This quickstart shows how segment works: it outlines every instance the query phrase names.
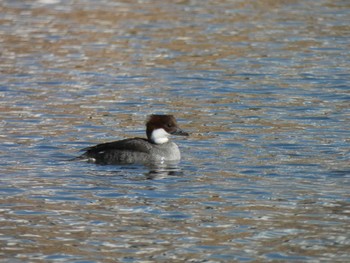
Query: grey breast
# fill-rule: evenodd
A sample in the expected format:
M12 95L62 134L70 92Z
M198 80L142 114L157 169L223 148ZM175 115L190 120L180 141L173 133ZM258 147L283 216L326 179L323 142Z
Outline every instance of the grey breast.
M153 145L153 146L150 153L153 158L153 159L160 160L179 160L181 159L181 155L178 146L173 142L170 142L166 143L158 145Z

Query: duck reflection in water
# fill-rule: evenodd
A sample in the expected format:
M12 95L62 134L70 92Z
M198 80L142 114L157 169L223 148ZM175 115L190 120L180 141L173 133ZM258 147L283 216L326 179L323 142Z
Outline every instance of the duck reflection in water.
M168 162L156 163L157 162L147 165L148 170L149 169L148 173L145 173L146 178L151 180L152 179L161 178L171 176L182 176L183 172L180 166L179 165L179 161L166 161Z

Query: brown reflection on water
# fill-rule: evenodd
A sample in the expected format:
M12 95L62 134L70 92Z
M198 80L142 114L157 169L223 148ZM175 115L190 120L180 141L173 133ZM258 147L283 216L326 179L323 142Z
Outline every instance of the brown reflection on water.
M171 200L171 206L164 200L163 207L155 204L152 200L142 199L118 198L110 199L102 198L96 199L88 193L80 197L93 200L79 207L73 202L51 202L38 199L30 199L23 197L12 197L1 200L2 212L2 252L8 257L15 256L19 253L40 257L41 254L48 255L58 253L79 256L88 256L91 260L103 257L106 263L132 255L136 259L156 259L168 258L175 255L174 262L179 262L193 258L205 259L207 253L216 248L223 253L245 250L255 246L255 251L249 249L249 255L263 259L265 254L276 252L295 253L306 256L319 257L339 251L346 251L347 243L333 234L329 236L329 220L334 224L337 220L332 214L349 216L347 203L340 203L330 206L316 206L313 201L285 205L284 200L275 200L273 205L254 200L247 200L243 203L227 203L226 199L215 195L204 198L189 199L183 198ZM337 243L337 246L321 244L311 249L305 241L312 241L315 237L329 240L329 244ZM161 215L138 211L141 207L154 208L163 210ZM180 211L187 216L184 220L163 216ZM207 251L198 256L196 250L201 251L201 247L207 247ZM322 213L330 216L321 219ZM342 237L341 226L337 232ZM339 224L344 224L340 219Z
M46 67L78 69L84 71L93 70L99 72L111 66L129 67L136 63L141 67L160 66L167 66L179 63L189 63L194 67L202 66L212 70L219 67L214 61L222 58L247 56L255 48L250 46L250 41L270 42L273 35L265 34L259 34L257 39L252 38L253 34L275 27L274 23L269 24L264 22L270 12L277 13L286 5L298 2L294 0L284 1L246 1L242 2L220 1L212 6L203 5L200 9L187 2L163 3L146 2L138 3L123 2L118 4L109 3L96 6L82 4L78 1L59 9L54 6L34 6L27 10L2 4L0 11L6 15L2 23L13 29L2 33L3 53L3 63L16 72L22 72L14 62L19 58L29 55L39 56L48 53L55 58L42 60ZM296 14L281 13L286 21L295 19ZM206 31L209 26L217 26L218 30ZM208 24L203 24L201 16L209 16L205 20ZM173 52L181 52L174 58L170 57ZM260 26L260 21L265 23ZM142 56L134 56L142 53ZM302 20L312 19L309 17ZM227 13L222 14L226 9Z

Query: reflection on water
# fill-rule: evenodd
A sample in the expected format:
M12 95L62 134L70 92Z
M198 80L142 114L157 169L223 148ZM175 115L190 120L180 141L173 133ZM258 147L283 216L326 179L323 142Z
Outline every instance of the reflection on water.
M350 6L348 1L216 1L215 5L204 1L100 1L98 5L93 1L70 0L40 1L1 1L0 6L1 61L0 70L0 175L0 258L6 261L99 262L218 262L249 261L346 262L350 260L349 249L350 126L349 87L349 20ZM106 166L66 161L78 155L79 149L98 143L143 135L145 116L154 113L173 113L182 127L191 132L190 138L174 138L181 149L183 159L180 163L152 166Z
M171 176L177 176L184 175L184 174L181 167L179 163L179 161L168 161L170 162L154 163L148 165L149 171L146 176L149 179L161 178L165 178Z

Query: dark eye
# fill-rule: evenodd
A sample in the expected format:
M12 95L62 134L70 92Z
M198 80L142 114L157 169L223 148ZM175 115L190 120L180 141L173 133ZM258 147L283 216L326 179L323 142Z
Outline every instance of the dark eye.
M169 124L168 122L167 127L171 128L173 126L170 122Z

